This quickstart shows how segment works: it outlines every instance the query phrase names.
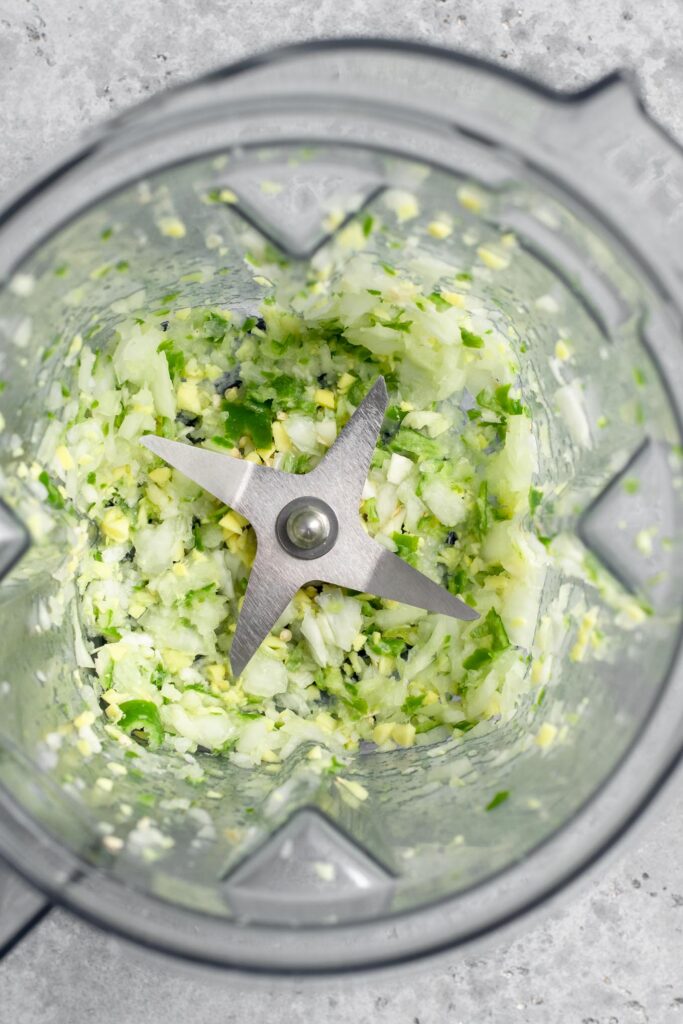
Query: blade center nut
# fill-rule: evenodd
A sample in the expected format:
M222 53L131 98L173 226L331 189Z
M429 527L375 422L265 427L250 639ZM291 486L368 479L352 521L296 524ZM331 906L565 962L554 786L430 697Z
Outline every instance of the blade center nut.
M291 514L287 520L286 527L288 537L296 547L307 550L318 546L326 540L329 535L330 529L329 519L322 510L311 507L302 507Z
M309 497L295 499L284 507L279 514L276 525L276 532L281 546L290 554L297 558L308 559L317 558L329 551L335 543L338 532L338 522L333 510L320 499Z

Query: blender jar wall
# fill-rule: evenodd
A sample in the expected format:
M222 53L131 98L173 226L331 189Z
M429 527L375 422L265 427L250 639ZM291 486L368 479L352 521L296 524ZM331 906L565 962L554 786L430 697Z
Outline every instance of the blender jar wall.
M587 208L582 210L534 167L523 167L514 147L496 154L470 133L475 110L483 119L500 83L491 81L480 95L483 70L400 52L391 58L443 62L448 75L458 70L466 131L454 144L435 123L418 126L400 111L378 110L379 89L363 109L354 95L322 112L320 96L279 97L277 114L259 101L259 86L270 91L281 76L296 85L298 65L245 70L243 78L196 87L128 120L58 184L74 203L86 180L93 197L130 175L132 151L142 173L198 147L214 151L230 131L240 143L226 166L212 156L149 177L149 184L111 195L13 269L36 278L32 295L3 292L4 376L11 379L5 438L18 434L32 459L40 439L34 411L57 380L75 332L94 345L104 342L119 316L142 302L163 309L165 295L187 304L216 301L250 311L260 294L241 258L254 236L232 209L200 201L212 189L233 186L251 200L249 216L281 242L292 217L261 210L247 183L281 172L298 148L286 149L287 133L338 135L342 125L355 145L340 149L321 145L306 161L311 205L335 194L330 169L348 168L346 195L382 207L380 188L392 183L415 189L425 210L456 202L458 186L477 177L484 202L478 217L460 211L464 228L488 239L515 225L521 249L509 272L482 283L482 296L512 322L536 372L535 418L550 440L543 476L555 493L547 529L594 530L602 493L621 516L624 491L608 484L633 455L633 473L655 474L662 531L676 533L681 509L666 458L677 439L676 417L641 338L654 335L658 356L676 341L660 292ZM663 684L676 643L680 584L670 572L652 591L654 613L612 662L583 664L564 658L547 692L563 716L577 716L565 743L544 754L528 742L538 711L527 703L509 725L474 740L433 750L359 758L353 773L371 795L366 804L354 806L300 772L296 758L281 777L222 771L220 785L229 792L217 813L208 801L201 807L233 839L186 853L197 830L171 809L163 824L176 844L152 869L125 857L108 866L113 874L177 903L228 916L238 907L224 881L226 871L303 805L315 804L382 865L377 888L394 874L393 909L416 909L507 869L576 813L643 733ZM90 863L106 860L97 839L117 814L91 787L103 768L97 757L85 764L68 748L51 756L43 747L36 770L16 772L17 746L34 761L37 742L66 713L73 718L82 702L63 648L73 650L70 611L61 627L49 629L51 594L64 587L42 570L61 549L58 534L43 549L36 547L3 585L2 615L13 637L6 672L23 683L4 694L9 709L4 777L23 804ZM590 447L578 452L550 399L560 385L548 367L557 339L536 300L548 293L562 306L576 347L577 375L585 379L593 424L604 417ZM384 118L396 147L430 139L429 157L452 168L425 176L420 167L357 141ZM542 121L546 128L553 101L507 81L500 95ZM143 782L157 801L183 799L183 785L161 762ZM69 811L46 815L45 773L67 783ZM348 86L350 71L366 65L365 54L337 52L334 60ZM177 242L159 232L159 219L178 215L190 228ZM13 473L5 482L6 498L20 508L26 486ZM488 798L502 789L521 796L490 814L484 811ZM629 511L636 532L652 526L652 508ZM635 577L630 563L624 573L630 586L650 585L647 566ZM265 813L247 825L240 811L262 801ZM312 218L289 246L310 247ZM235 86L229 118L215 100ZM272 893L267 914L287 920L297 908L273 909ZM47 356L58 322L63 346ZM165 132L168 154L160 154L154 138ZM305 123L296 105L315 107ZM647 382L634 400L635 374ZM623 561L609 551L607 561L618 571ZM549 580L546 603L562 582ZM124 300L144 285L145 299ZM207 248L207 236L220 236L218 247ZM131 803L144 786L131 783ZM35 202L51 202L49 186ZM379 914L379 905L367 905L369 917ZM102 257L111 241L115 259ZM70 278L55 272L68 263ZM434 67L426 87L434 90Z

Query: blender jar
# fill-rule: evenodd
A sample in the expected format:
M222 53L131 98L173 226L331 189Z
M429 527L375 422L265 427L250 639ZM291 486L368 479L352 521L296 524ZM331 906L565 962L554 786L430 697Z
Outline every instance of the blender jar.
M656 791L681 755L683 679L677 665L683 580L680 575L683 238L683 155L648 117L630 80L615 74L582 93L561 96L474 59L416 45L355 40L292 47L224 69L127 112L86 139L80 148L6 207L0 218L0 407L0 624L3 654L0 669L0 851L12 867L48 895L107 929L183 957L252 971L318 973L388 965L460 945L513 920L554 893L610 847ZM540 444L544 532L563 546L562 564L547 573L536 632L567 631L508 721L408 750L358 752L340 775L313 772L304 746L282 763L249 770L208 754L145 753L140 771L121 773L112 792L96 784L113 761L126 767L125 752L106 736L90 685L67 540L50 503L36 503L50 395L85 344L97 349L131 310L218 304L249 314L269 292L269 280L254 281L254 262L283 259L304 268L349 224L378 210L385 219L397 192L415 197L421 217L409 226L426 250L472 270L471 288L523 348L526 385ZM609 654L578 657L575 609L597 608ZM446 211L454 230L438 242L422 226ZM546 722L559 740L546 746L535 739ZM561 340L572 342L571 367L556 354Z

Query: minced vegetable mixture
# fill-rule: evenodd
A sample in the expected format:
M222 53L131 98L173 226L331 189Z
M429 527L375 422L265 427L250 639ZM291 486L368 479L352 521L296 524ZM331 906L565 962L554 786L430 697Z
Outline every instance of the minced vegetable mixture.
M89 526L89 543L82 547L76 570L80 620L93 661L92 679L108 721L151 748L221 752L244 766L281 761L302 743L317 744L332 752L355 751L363 741L391 750L466 732L481 720L511 713L526 683L548 552L535 533L537 452L530 414L518 385L519 360L507 335L470 291L470 275L420 252L399 268L363 251L347 251L303 284L284 268L258 311L247 317L229 308L181 308L168 296L165 309L128 317L98 353L84 344L66 381L42 446L46 499ZM473 624L323 584L300 591L240 678L232 678L227 655L255 551L255 535L245 520L158 459L139 442L146 433L157 433L297 474L307 472L321 458L380 373L386 378L390 403L363 496L361 514L369 534L480 611Z

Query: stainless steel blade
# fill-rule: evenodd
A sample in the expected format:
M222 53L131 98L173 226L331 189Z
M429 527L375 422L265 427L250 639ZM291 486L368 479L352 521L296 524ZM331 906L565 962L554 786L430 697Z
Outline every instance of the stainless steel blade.
M169 463L176 469L230 507L243 514L247 490L250 481L257 472L257 467L252 463L220 454L194 446L174 441L155 435L148 435L142 438L142 443L151 451Z
M472 621L480 617L475 610L460 599L375 541L362 531L363 537L357 534L354 538L345 537L338 553L341 561L340 575L336 578L326 578L325 582L333 583L466 621Z
M349 516L358 517L362 493L384 418L388 401L387 387L383 377L379 377L343 429L325 456L314 470L307 474L307 479L323 492L321 496L334 495L337 501L347 508Z
M291 571L277 571L281 567L265 556L258 553L250 572L249 580L230 651L230 660L234 677L239 676L296 593L308 580L300 578L293 581Z
M248 519L257 536L257 553L234 636L230 655L234 676L239 675L300 587L315 580L367 592L468 621L479 617L472 608L370 538L364 530L359 512L361 497L388 401L385 380L380 376L315 470L303 475L290 474L225 455L152 435L142 438L147 447L192 480ZM290 503L298 504L309 498L326 507L339 528L333 545L318 556L286 549L278 535L277 524L280 514Z

